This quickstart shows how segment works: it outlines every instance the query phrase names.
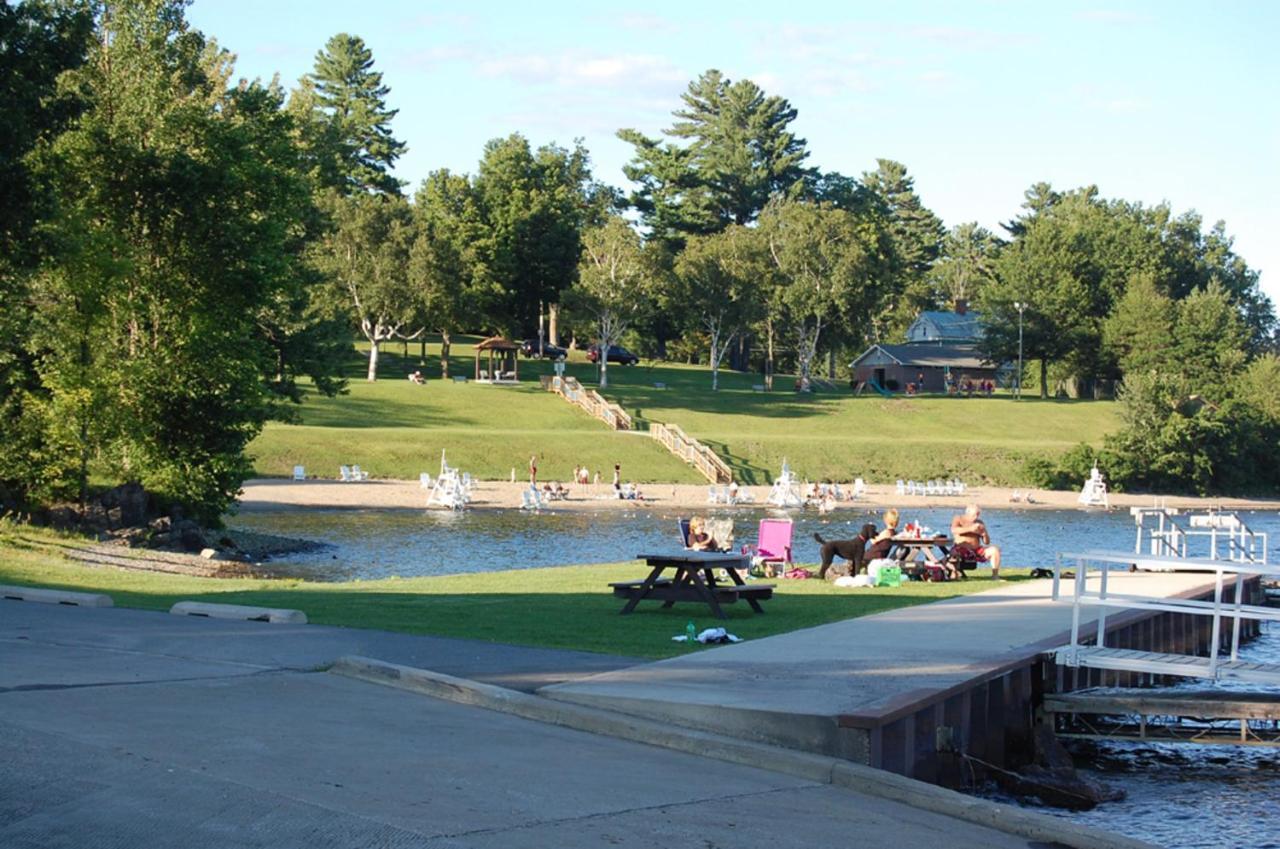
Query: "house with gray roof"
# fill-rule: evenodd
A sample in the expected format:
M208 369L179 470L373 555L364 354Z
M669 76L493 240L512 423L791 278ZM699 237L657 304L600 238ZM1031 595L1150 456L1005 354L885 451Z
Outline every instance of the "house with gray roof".
M851 363L854 386L868 385L890 391L903 391L912 383L916 392L945 392L951 387L958 387L967 379L971 384L993 379L998 385L1006 381L1009 370L1008 365L986 361L976 346L982 334L979 316L966 310L964 302L957 302L956 312L923 311L909 327L906 344L874 344Z
M983 331L979 314L968 310L966 301L957 300L954 311L923 311L909 327L906 336L908 342L928 342L960 344L975 344L981 340Z

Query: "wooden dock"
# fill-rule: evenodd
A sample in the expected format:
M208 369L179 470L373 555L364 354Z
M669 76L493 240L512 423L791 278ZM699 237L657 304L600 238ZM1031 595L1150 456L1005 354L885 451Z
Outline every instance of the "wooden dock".
M1114 740L1124 739L1160 742L1218 743L1280 747L1280 692L1249 692L1106 688L1045 695L1042 708L1045 722L1051 723L1059 737Z

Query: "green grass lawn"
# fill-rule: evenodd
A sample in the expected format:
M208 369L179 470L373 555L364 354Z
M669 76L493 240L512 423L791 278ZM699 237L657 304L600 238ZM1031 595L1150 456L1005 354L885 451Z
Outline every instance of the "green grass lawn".
M797 473L812 480L864 478L871 481L960 477L972 484L1026 485L1021 470L1029 457L1055 455L1082 441L1095 444L1120 425L1115 402L990 398L853 396L846 387L801 396L789 391L754 392L761 376L722 371L720 392L711 392L707 368L665 363L610 367L608 397L621 403L644 428L652 421L673 423L713 447L746 483L770 483L785 456ZM298 425L271 424L250 447L259 474L281 476L300 463L313 475L336 476L338 465L357 463L377 476L409 478L438 468L440 450L447 447L451 463L485 479L506 478L513 466L522 478L530 453L540 455L540 475L545 479L566 478L575 464L583 464L607 476L614 462L622 463L625 477L639 481L701 482L695 473L642 435L614 433L556 396L537 389L537 375L551 372L551 363L521 359L522 387L495 387L439 381L439 345L431 343L425 372L431 379L422 387L404 379L419 364L417 344L384 350L378 382L365 382L363 349L350 362L351 393L331 400L309 395ZM473 374L471 339L453 345L452 374ZM574 351L567 370L589 387L596 383L596 368ZM780 376L775 386L791 386L791 380Z
M909 583L895 589L838 589L824 581L778 581L774 600L765 602L766 615L754 615L744 602L725 607L730 619L719 624L702 605L680 604L665 610L657 603L642 603L630 617L618 615L623 602L611 595L607 582L643 577L644 565L634 562L423 578L327 583L282 580L196 578L81 565L56 553L57 538L47 532L10 526L0 529L0 583L108 593L118 606L166 611L175 601L192 600L302 609L314 623L658 658L697 651L671 641L692 620L699 629L721 624L747 640L986 589L992 582L981 579L941 584Z

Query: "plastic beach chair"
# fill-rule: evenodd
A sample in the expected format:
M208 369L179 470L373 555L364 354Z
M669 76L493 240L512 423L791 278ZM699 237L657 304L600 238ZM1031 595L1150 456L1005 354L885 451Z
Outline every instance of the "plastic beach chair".
M782 564L788 567L792 562L792 543L794 526L792 520L768 519L761 519L759 526L753 561L757 564Z
M432 477L429 473L424 472L420 474L420 486L424 489L431 489L433 485Z
M356 480L352 475L351 467L344 465L340 466L340 467L340 477L342 482L352 482Z
M295 465L293 472L293 480L298 481L302 481L306 479L304 466L300 465Z

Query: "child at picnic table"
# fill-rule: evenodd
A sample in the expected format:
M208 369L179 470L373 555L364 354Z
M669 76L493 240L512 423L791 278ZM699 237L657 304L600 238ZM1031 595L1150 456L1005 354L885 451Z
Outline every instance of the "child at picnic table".
M707 530L705 520L700 516L694 516L689 520L688 539L688 547L693 550L702 551L709 551L714 549L716 543Z

